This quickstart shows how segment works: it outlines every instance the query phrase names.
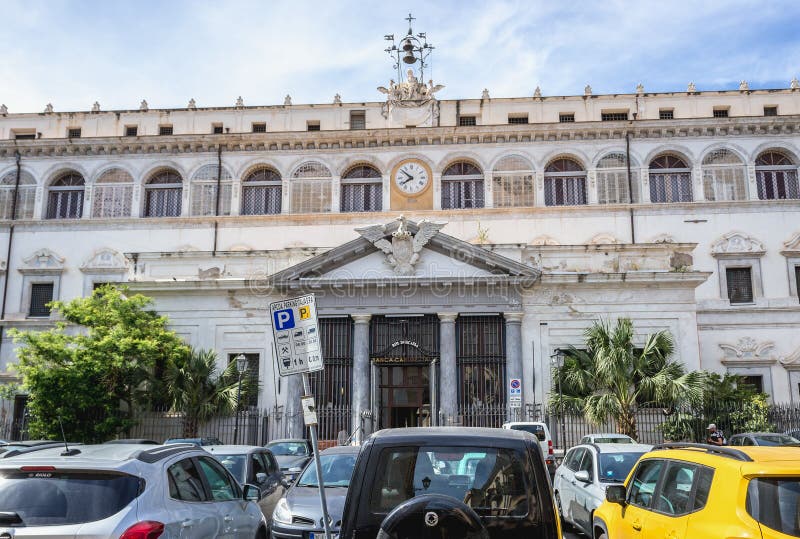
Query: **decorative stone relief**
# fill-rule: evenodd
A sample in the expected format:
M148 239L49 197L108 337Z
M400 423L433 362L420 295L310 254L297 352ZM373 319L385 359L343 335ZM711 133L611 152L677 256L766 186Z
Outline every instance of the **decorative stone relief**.
M542 94L541 90L539 86L538 85L535 89L533 96L535 98L542 98Z
M747 254L761 256L767 251L763 243L741 232L731 232L726 234L712 244L711 252L714 257L723 257L729 254Z
M531 240L530 245L535 246L557 245L561 244L556 240L550 236L546 235L541 235Z
M621 241L611 234L605 233L601 233L596 235L586 243L589 245L621 244Z
M218 279L224 274L225 268L225 264L215 264L217 265L203 266L198 266L198 279L203 280L214 279Z
M6 272L7 266L7 262L5 261L0 261L0 274L4 274Z
M375 225L355 229L358 233L387 255L385 262L390 265L398 276L414 275L414 266L419 259L422 248L444 227L446 223L436 223L425 221L419 223L417 233L413 235L407 230L405 216L399 217L400 225L396 231L392 233L392 238L391 242L384 238L386 225Z
M22 273L50 273L63 271L64 267L64 259L49 249L44 248L35 252L30 256L23 260L23 265L18 269Z
M784 256L800 256L800 232L798 232L790 239L784 242L781 252Z
M780 364L789 370L800 370L800 346L789 354L785 356L780 356L778 360Z
M482 92L481 99L486 100L490 99L490 94L487 88L483 88L485 89Z
M759 343L754 339L750 337L742 337L734 344L721 343L718 345L723 351L725 356L721 361L724 365L745 363L752 364L772 364L776 362L776 358L768 352L774 349L775 345L772 341L764 341Z
M387 95L387 100L382 107L382 115L387 119L391 116L395 122L407 125L428 126L438 126L439 110L439 102L435 99L434 94L444 88L444 84L434 85L431 79L427 85L423 82L418 80L412 69L407 69L407 81L396 83L391 79L388 87L378 86L378 91Z
M338 93L336 93L333 100L333 104L341 104L342 102L341 95Z
M115 250L106 248L97 251L80 266L80 270L85 273L90 273L94 274L103 273L117 273L127 271L127 261L124 256Z
M649 243L676 243L675 239L672 235L664 233L665 234L660 234L651 239Z

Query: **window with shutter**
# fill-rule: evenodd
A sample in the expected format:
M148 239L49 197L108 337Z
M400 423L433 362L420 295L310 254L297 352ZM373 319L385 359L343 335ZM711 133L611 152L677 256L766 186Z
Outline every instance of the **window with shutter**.
M17 188L16 171L9 172L0 179L0 219L31 219L33 216L36 186L36 182L33 176L24 170L20 172L19 184ZM14 210L15 191L16 189L16 207Z
M31 284L31 291L28 317L49 317L51 311L47 304L53 301L54 284L52 283L35 283Z
M751 273L751 268L726 268L726 272L728 295L731 304L749 303L753 303L753 287Z
M103 173L97 180L92 193L92 218L119 218L131 216L133 185L133 178L125 170L114 168Z
M246 176L242 184L242 215L258 215L281 214L282 184L280 174L271 168L262 165L250 171Z
M442 175L442 209L449 209L484 208L484 176L480 168L470 162L460 161L447 166Z

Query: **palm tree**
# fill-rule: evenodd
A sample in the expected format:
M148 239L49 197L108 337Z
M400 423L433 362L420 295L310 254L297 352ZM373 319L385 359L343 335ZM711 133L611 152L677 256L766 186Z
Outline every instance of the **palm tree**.
M197 437L199 424L216 416L233 413L237 406L238 374L236 370L236 362L231 362L221 375L217 377L217 356L214 350L192 350L184 355L167 363L164 374L164 386L170 403L174 410L184 412L183 437ZM242 402L246 402L247 391L251 391L252 383L245 384L243 379Z
M674 341L669 331L661 331L647 336L643 348L635 348L633 341L634 334L632 321L627 318L619 318L613 328L609 321L598 321L585 331L586 351L570 347L563 365L555 374L562 379L562 398L555 394L550 401L555 406L582 412L589 421L595 424L602 424L610 416L617 421L619 432L637 438L636 413L640 405L650 403L669 405L686 400L696 401L702 396L704 385L704 374L698 371L687 373L682 364L669 360L674 351Z

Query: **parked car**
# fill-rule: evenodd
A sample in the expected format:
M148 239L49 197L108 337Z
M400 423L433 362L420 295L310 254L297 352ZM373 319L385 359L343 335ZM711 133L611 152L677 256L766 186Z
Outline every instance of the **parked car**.
M280 467L287 479L291 482L300 473L313 456L313 450L310 441L303 439L280 439L269 442L265 447L270 450L277 460Z
M800 445L800 440L790 435L778 433L755 432L732 435L728 441L728 445L733 446L785 446Z
M165 440L164 445L171 444L190 444L194 445L199 446L222 445L222 443L218 438L214 437L197 437L193 438L172 438Z
M260 446L234 445L213 445L202 447L220 461L241 485L252 484L258 487L260 492L258 504L269 525L276 503L286 494L287 484L275 458L268 449Z
M555 472L557 465L553 449L553 444L551 435L547 424L543 422L507 422L502 425L503 429L519 430L533 434L537 438L549 472L552 479Z
M611 433L594 433L582 437L580 444L594 443L599 444L606 444L610 443L619 444L636 444L637 442L629 436L623 434Z
M605 443L597 444L592 443L575 446L567 452L562 463L555 472L553 486L556 502L563 521L573 526L591 537L593 513L605 499L605 492L607 487L614 484L622 484L640 457L652 449L651 445Z
M287 492L285 497L279 501L273 516L271 524L272 537L276 539L324 539L324 535L316 469L313 459L308 463L300 476ZM342 513L352 473L360 448L356 446L340 446L326 449L320 452L321 468L332 532L338 534L341 525Z
M792 429L787 431L783 433L790 436L799 440L800 440L800 429Z
M66 446L64 441L42 440L32 440L30 441L21 441L9 443L0 447L0 459L4 459L52 448L59 448L63 451L74 446L81 446L82 444L78 443L68 442Z
M424 427L383 430L375 433L366 440L357 459L344 508L340 537L383 537L442 537L507 539L528 538L555 539L561 537L560 525L544 460L535 436L512 429L445 427Z
M110 444L134 444L157 445L161 445L158 441L142 438L135 438L131 439L120 439L110 440L103 443Z
M684 539L707 538L743 538L782 539L800 536L797 519L800 512L800 478L797 449L782 447L723 447L704 444L673 443L657 446L641 458L624 485L610 485L606 491L606 501L595 511L592 536L596 539L643 539L649 537Z
M235 539L267 539L266 521L257 506L258 490L254 485L245 485L243 489L219 462L200 448L185 443L166 446L112 444L78 446L66 457L62 449L51 448L0 463L0 537L68 537L76 539L106 537L125 539L170 538L205 539L219 537Z

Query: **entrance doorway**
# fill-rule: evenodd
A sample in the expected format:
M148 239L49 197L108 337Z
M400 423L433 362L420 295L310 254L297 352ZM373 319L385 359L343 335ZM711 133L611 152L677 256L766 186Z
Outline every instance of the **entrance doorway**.
M416 364L414 365L379 365L380 421L380 428L391 428L431 426L430 364Z

